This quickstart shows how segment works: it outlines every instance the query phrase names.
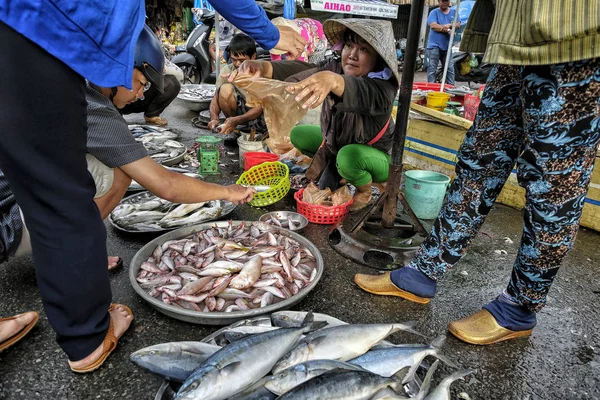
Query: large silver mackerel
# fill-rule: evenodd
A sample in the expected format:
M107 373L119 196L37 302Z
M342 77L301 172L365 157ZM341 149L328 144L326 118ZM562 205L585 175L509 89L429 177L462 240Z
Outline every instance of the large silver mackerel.
M282 371L270 377L265 383L265 387L270 391L276 394L281 395L287 392L297 386L315 377L336 369L343 370L351 370L364 371L364 369L358 366L344 362L331 360L313 360L298 364Z
M404 324L400 323L390 324L362 324L344 325L318 330L303 338L302 342L282 358L274 367L273 373L277 373L284 369L308 360L327 359L341 361L347 361L362 355L389 335L400 330L410 332L422 336L424 336L413 329L414 321Z
M331 372L320 375L305 382L294 388L278 398L278 400L311 400L316 399L339 400L368 400L381 390L391 385L393 386L399 384L399 379L395 377L390 378L377 375L367 371L358 371L336 370Z
M357 365L365 369L377 374L388 377L394 375L399 371L407 367L412 367L405 382L414 378L414 373L421 362L426 356L430 355L440 359L455 368L457 366L438 352L446 338L444 334L436 338L429 346L421 345L402 345L373 349L358 357L349 361L349 363Z
M312 314L309 314L300 328L283 328L246 337L227 346L218 351L206 360L183 384L177 394L177 399L200 400L213 400L226 399L248 387L266 375L280 358L297 344L302 335L314 329Z
M173 342L158 344L141 349L131 354L130 359L133 363L150 371L173 381L182 382L186 380L194 370L198 368L204 361L217 351L222 347L206 343L189 341L191 342Z

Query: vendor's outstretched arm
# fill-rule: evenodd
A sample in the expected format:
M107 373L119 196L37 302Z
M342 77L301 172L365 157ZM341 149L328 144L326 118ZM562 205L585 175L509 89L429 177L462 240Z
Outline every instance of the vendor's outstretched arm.
M264 10L253 0L219 0L212 3L214 8L227 20L254 39L260 46L267 50L276 49L288 52L296 57L303 50L306 42L302 36L289 27L284 27L278 28L269 20Z
M237 203L250 201L253 196L254 190L237 185L233 185L225 186L206 182L189 177L169 170L157 163L148 156L134 162L121 167L122 171L158 197L177 203L196 203L204 201L218 200L222 199Z

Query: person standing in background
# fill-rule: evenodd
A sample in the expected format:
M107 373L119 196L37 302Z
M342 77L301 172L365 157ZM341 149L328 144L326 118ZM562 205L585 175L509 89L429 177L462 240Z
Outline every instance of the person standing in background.
M454 86L454 66L452 60L450 38L450 34L455 13L455 10L450 9L450 0L439 0L439 8L433 10L429 15L427 23L430 28L427 46L427 52L429 61L427 69L427 80L431 83L435 82L438 65L440 61L443 69L445 66L447 54L450 51L450 60L447 73L446 83ZM456 24L456 29L460 28L460 23L458 20Z

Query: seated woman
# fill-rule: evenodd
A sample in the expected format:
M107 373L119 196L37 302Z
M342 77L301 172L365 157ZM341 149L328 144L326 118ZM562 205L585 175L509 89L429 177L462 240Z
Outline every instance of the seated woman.
M272 62L250 61L241 65L239 71L263 77L296 82L286 89L292 93L297 93L296 100L303 102L303 107L317 108L322 103L321 126L296 126L291 133L291 141L301 152L314 158L306 174L307 178L319 182L320 188L336 189L340 180L340 176L357 188L352 209L356 211L366 207L371 200L371 184L385 184L388 178L394 125L391 114L399 80L392 27L389 21L354 19L326 20L323 26L328 42L337 44L333 48L341 48L341 59L328 60L318 67L298 61L278 61Z

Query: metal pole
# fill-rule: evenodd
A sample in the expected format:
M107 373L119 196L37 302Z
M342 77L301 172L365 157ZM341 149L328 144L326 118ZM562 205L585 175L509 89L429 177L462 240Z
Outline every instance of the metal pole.
M395 128L393 136L392 158L389 173L388 183L386 189L387 195L384 205L382 219L382 226L386 228L390 228L394 226L397 209L397 201L402 174L402 165L404 145L408 123L414 76L424 5L425 0L412 0L408 29L408 35L402 73L402 81L400 87L398 99L398 109Z
M216 56L215 65L215 76L218 78L220 74L220 32L219 13L215 11L215 48L216 46L215 52Z
M447 73L449 65L452 50L452 46L454 39L456 24L459 14L460 0L457 0L456 8L450 35L448 49L444 66L442 79L441 83L440 92L443 92L446 80Z

